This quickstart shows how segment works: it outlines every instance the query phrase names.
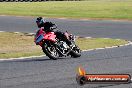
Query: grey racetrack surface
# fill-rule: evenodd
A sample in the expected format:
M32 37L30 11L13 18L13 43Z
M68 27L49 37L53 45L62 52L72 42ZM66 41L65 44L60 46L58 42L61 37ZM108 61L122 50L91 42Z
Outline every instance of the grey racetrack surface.
M47 57L38 58L34 58L22 60L4 61L0 61L0 88L132 88L132 84L89 84L82 86L77 85L75 76L76 78L77 68L81 65L84 69L85 67L86 72L91 74L94 73L123 73L123 74L127 73L132 75L132 46L130 45L128 46L121 47L110 49L99 50L95 50L88 52L82 52L82 56L79 58L68 58L56 60L51 60ZM68 20L52 19L48 19L46 20L53 21L57 24L59 29L63 29L62 31L68 30L70 32L76 35L82 36L103 37L118 38L130 40L132 39L132 22L124 21L100 21L94 20L96 21L90 21L72 20L66 19ZM27 32L35 32L36 26L34 22L36 18L28 17L18 17L10 16L4 17L6 16L0 16L0 31L9 31L14 32L12 31Z

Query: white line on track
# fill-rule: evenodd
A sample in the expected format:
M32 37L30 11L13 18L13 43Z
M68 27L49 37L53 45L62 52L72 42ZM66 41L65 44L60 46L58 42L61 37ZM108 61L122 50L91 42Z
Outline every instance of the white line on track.
M37 58L46 56L47 55L42 55L40 56L33 56L25 57L13 58L4 59L0 59L0 61L13 60L21 60L31 58Z
M17 33L17 34L21 32L15 32L13 33Z

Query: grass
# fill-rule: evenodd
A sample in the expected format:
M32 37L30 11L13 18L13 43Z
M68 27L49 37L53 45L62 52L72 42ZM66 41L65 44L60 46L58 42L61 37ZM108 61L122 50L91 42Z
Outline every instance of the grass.
M83 50L93 49L98 48L103 48L107 47L116 46L120 45L125 44L128 42L124 40L121 40L111 39L97 38L88 38L90 39L84 38L79 38L76 40L76 44L80 46L79 47Z
M89 0L87 1L61 1L39 2L6 2L0 3L0 14L3 15L15 15L32 16L36 16L53 17L59 17L76 18L99 18L104 19L102 18L119 19L132 19L132 0Z
M6 58L12 58L23 57L37 55L42 55L44 54L39 46L36 46L34 42L34 37L25 33L19 33L19 34L8 32L0 32L0 57L1 59ZM121 40L110 39L96 38L91 38L87 39L83 38L78 38L76 41L77 45L83 50L97 48L105 47L110 46L116 45L125 44L128 42L124 40Z
M37 55L41 55L43 54L40 47L35 45L34 42L33 36L27 36L26 34L20 33L18 34L6 32L1 32L0 35L0 58L8 58L15 57L13 58L17 57L21 57L24 56L24 57L28 56Z

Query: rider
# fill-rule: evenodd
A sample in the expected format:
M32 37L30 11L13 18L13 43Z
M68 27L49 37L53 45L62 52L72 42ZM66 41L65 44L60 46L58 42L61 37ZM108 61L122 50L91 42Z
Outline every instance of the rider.
M63 32L57 30L57 31L52 30L57 28L57 26L51 22L46 22L42 17L38 17L36 20L36 21L38 28L45 27L43 29L46 33L49 32L54 31L56 35L57 38L62 40L65 41L66 41L66 42L70 47L71 43L72 42L68 39L68 35L67 37L66 34Z

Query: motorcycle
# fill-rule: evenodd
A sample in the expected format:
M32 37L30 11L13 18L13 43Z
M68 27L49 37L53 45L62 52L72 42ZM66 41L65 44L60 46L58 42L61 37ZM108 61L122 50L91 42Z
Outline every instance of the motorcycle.
M81 56L81 51L79 47L75 44L75 37L71 34L70 34L67 32L65 32L65 35L70 39L71 43L70 47L66 42L61 40L62 39L57 39L57 38L54 32L50 32L46 33L43 29L44 28L40 28L36 33L35 35L34 42L37 44L35 45L39 45L41 46L43 51L46 55L47 56L51 59L55 60L59 58L64 56L65 57L71 55L71 57L72 57L76 58Z

